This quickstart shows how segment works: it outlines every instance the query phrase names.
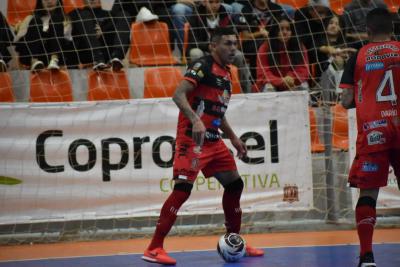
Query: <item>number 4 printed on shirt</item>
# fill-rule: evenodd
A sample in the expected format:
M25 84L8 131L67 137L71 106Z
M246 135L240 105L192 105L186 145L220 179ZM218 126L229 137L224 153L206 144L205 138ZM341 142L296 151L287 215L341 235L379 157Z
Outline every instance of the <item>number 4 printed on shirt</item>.
M395 90L393 79L393 74L392 70L387 70L386 72L385 70L385 75L378 88L376 94L376 98L377 102L391 101L393 106L397 105L397 96ZM383 92L386 86L387 83L389 88L390 93L387 95L383 95Z

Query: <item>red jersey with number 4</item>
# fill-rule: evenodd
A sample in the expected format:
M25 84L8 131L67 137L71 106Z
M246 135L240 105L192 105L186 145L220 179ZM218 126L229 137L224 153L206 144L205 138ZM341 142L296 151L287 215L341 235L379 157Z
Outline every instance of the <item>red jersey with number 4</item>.
M350 58L345 68L341 82L340 87L344 89L349 88L353 88L356 107L358 135L357 138L357 153L364 154L396 148L400 148L400 118L399 120L400 107L398 103L400 95L400 42L392 41L376 42L370 43L361 48L357 54Z

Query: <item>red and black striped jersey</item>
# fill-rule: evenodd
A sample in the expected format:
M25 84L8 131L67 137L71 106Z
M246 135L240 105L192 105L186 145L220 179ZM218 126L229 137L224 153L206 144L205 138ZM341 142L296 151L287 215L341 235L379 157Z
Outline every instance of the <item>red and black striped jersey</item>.
M214 141L220 139L219 127L227 109L231 94L231 75L228 67L223 67L215 61L211 55L208 55L197 60L191 63L183 77L195 85L195 89L186 95L192 108L199 115L207 130L205 136L205 141ZM192 137L192 124L181 111L178 118L177 139L184 136L188 137Z

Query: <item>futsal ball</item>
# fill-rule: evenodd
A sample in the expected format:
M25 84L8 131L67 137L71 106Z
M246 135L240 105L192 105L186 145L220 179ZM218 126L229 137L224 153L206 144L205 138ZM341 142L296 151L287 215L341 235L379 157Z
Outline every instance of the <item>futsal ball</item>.
M227 262L235 262L241 259L245 254L245 240L239 235L235 233L229 233L220 237L219 241L217 245L217 250L220 256Z

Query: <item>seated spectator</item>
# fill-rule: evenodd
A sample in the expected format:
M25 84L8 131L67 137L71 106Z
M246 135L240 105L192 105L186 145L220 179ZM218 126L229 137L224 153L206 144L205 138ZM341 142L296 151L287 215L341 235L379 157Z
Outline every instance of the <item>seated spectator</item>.
M12 45L12 42L14 38L13 34L8 24L6 19L2 13L0 11L0 72L6 72L7 70L7 64L11 59L11 55L8 50L8 47Z
M357 50L346 45L343 30L343 22L337 15L333 15L332 17L325 19L325 23L326 33L318 39L317 48L318 46L318 63L322 72L322 77L320 72L316 74L316 78L321 78L320 83L323 90L323 101L334 102L338 101L338 96L336 90L339 86L339 82L343 72L344 65L351 54L356 52Z
M324 20L329 17L332 17L333 13L323 0L315 0L314 1L310 1L308 5L299 9L295 13L295 25L296 33L299 39L304 45L307 49L308 53L309 63L312 66L316 66L316 73L322 73L322 69L319 69L317 44L326 39L325 30Z
M281 6L272 2L269 0L250 0L251 4L245 5L242 10L242 14L239 20L239 25L242 32L241 39L242 37L242 46L243 52L250 65L252 79L255 79L256 75L257 57L257 53L258 49L268 37L269 26L271 21L275 18L282 15L284 13Z
M120 10L127 17L130 24L135 22L137 15L142 7L146 7L150 11L158 16L160 21L167 23L170 30L171 46L177 41L179 48L182 52L184 32L184 25L188 18L192 15L198 1L199 0L159 0L155 1L147 0L116 0L114 3L113 10Z
M66 60L70 60L74 57L67 56L67 51L72 51L71 42L71 37L70 33L71 29L68 19L64 14L61 0L38 0L33 14L24 19L17 29L17 35L15 40L16 50L19 54L19 59L22 64L30 66L32 71L41 71L47 64L47 69L56 70L60 69L60 65L65 64L69 64ZM73 65L75 63L69 63Z
M70 13L72 24L72 32L73 40L79 56L79 60L81 64L93 63L93 69L98 70L105 69L111 66L114 71L119 71L123 66L123 61L130 44L130 26L127 22L122 13L115 11L115 13L108 11L102 9L100 0L84 0L85 6L83 9L76 9Z
M211 33L215 28L226 27L234 27L230 14L228 14L225 8L221 3L221 0L203 0L203 5L198 8L198 14L189 19L190 28L188 52L188 56L191 61L203 56L207 53L209 53L209 45ZM233 64L237 66L239 70L239 78L243 92L250 92L251 88L250 78L250 74L243 55L239 50L236 50L235 60Z
M383 0L354 0L345 6L343 15L345 20L345 27L347 42L353 43L355 47L359 48L366 43L368 37L366 27L366 16L369 11L376 7L387 8L387 7Z
M276 91L299 90L308 90L309 69L307 52L305 48L298 40L294 34L294 26L290 19L285 16L280 16L272 26L269 35L269 40L264 42L259 49L257 56L257 79L256 86L258 91Z

